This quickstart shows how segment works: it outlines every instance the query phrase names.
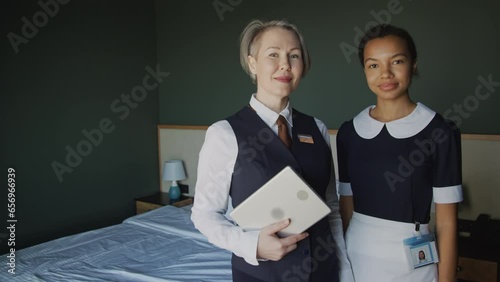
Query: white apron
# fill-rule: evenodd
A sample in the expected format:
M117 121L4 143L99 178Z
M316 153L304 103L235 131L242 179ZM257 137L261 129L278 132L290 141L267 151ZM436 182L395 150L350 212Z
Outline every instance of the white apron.
M346 234L346 241L348 257L351 263L356 282L433 282L437 281L437 268L436 263L415 269L410 269L408 265L403 243L404 239L414 236L415 224L405 223L387 220L369 216L354 212ZM430 232L427 224L420 224L420 230L421 234L427 234Z

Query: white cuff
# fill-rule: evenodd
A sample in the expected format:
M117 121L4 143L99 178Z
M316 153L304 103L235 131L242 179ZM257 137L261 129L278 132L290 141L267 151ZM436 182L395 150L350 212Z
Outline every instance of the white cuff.
M346 196L352 196L352 192L351 185L350 183L340 182L339 181L339 186L338 191L339 195Z
M456 186L440 187L433 187L433 194L434 202L440 204L455 203L460 202L463 200L462 189L462 185L454 185Z
M257 257L257 251L258 241L260 230L255 230L257 231L247 231L243 233L245 234L241 237L242 241L238 244L241 244L241 246L245 246L243 251L244 253L242 257L246 262L252 265L259 265Z

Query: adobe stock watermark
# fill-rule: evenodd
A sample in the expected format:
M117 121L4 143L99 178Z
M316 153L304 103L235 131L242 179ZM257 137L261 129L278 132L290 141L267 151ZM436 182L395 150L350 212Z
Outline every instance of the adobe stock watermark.
M264 151L267 145L271 143L274 138L278 138L270 128L265 128L260 129L256 136L249 136L246 141L241 142L238 146L239 153L241 154L240 161L251 163L260 155L263 162L263 167L268 167L269 159L268 161L267 155ZM228 171L233 171L232 175L236 176L243 172L237 158L237 160L233 167L229 162L225 168L217 172L213 172L209 174L210 181L206 183L206 188L209 199L213 199L226 196L222 194L224 189L219 189L219 184L227 182L227 175ZM203 198L199 197L196 199L198 207L203 207L207 204Z
M395 184L403 182L413 174L416 168L420 166L425 162L425 158L431 156L434 152L437 145L445 142L450 137L444 133L444 129L436 128L431 134L431 138L423 141L416 139L414 142L418 149L413 150L408 156L408 160L401 155L398 156L399 164L397 169L397 173L389 171L384 172L384 176L387 183L392 192L396 191ZM479 82L476 87L474 94L465 97L461 104L454 104L452 108L447 110L443 114L443 118L453 121L456 127L460 127L464 119L470 118L472 113L478 110L481 102L486 100L491 97L491 94L495 92L496 88L500 86L500 81L494 81L492 74L488 74L487 79L480 75L477 78Z
M27 17L22 17L21 20L23 22L23 26L21 28L21 36L13 32L8 32L7 37L16 55L19 53L19 44L28 44L30 39L32 39L38 34L39 30L47 25L49 21L49 17L52 18L58 14L60 10L60 5L64 5L69 4L70 0L41 0L37 2L41 9L33 14L31 22Z
M213 6L221 22L224 20L224 13L229 12L231 12L244 1L242 0L214 0L212 3Z
M325 261L331 258L331 256L336 256L335 252L336 246L331 232L327 237L326 241L319 237L316 238L316 245L314 250L307 256L303 259L301 264L291 266L291 269L284 272L281 277L281 281L286 282L298 282L303 281L309 277L309 273L316 271L318 267L318 263Z
M387 170L384 174L385 179L392 193L396 190L395 184L402 183L414 173L416 168L420 166L425 162L426 158L431 156L435 152L437 145L443 143L450 138L443 129L439 128L435 128L431 133L431 138L422 140L415 139L414 142L418 149L413 150L408 156L408 160L400 154L398 157L399 165L396 173Z
M470 117L472 112L477 111L479 107L481 102L486 100L495 92L495 88L500 87L500 81L493 81L492 73L487 76L487 79L480 75L477 78L479 82L476 87L473 95L470 95L464 98L463 102L460 104L454 104L452 109L449 109L443 113L443 117L447 119L451 120L455 123L457 127L460 127L463 119L466 119Z
M104 117L99 122L97 127L89 130L83 129L81 132L84 138L75 145L75 149L69 145L65 146L67 153L63 164L57 161L52 161L51 166L59 182L62 183L64 174L73 172L75 168L82 164L83 158L90 155L95 147L98 147L103 141L105 134L110 134L117 128L110 118ZM111 112L118 115L118 119L124 121L130 114L131 110L136 109L142 101L146 99L148 95L148 91L152 91L158 87L170 73L161 71L158 64L155 70L148 66L144 69L148 72L142 79L142 84L132 88L130 94L126 94L122 93L120 97L112 101L110 105Z
M367 22L364 27L364 31L356 25L354 28L355 34L353 40L353 45L350 44L344 41L339 44L339 47L343 54L348 64L352 62L351 56L358 53L358 46L362 38L367 30L380 24L388 24L392 21L392 16L400 14L404 9L401 4L400 0L390 0L387 4L387 8L377 12L373 10L369 12L373 19Z

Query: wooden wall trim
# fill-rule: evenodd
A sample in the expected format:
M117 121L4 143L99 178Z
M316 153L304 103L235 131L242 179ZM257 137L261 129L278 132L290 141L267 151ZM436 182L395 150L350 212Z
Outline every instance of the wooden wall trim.
M161 129L180 129L197 130L207 130L209 126L205 126L187 125L160 125L162 124L158 125L158 130Z
M496 141L500 141L500 135L475 134L462 134L462 139L465 140L475 140ZM198 130L207 130L209 126L186 125L167 125L159 124L157 127L159 132L160 129L177 129ZM338 130L336 129L330 129L328 130L329 134L337 134Z
M335 129L330 129L328 130L329 134L331 134L336 135L338 131L337 129L333 130Z
M476 140L493 141L500 141L500 135L495 135L477 134L462 134L462 136L461 136L463 140Z

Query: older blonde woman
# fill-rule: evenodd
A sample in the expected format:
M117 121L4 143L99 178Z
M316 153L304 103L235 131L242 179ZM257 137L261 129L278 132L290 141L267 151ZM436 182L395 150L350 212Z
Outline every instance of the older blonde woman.
M193 223L213 244L233 252L232 265L233 281L339 281L339 269L344 269L345 281L352 279L352 272L345 256L345 246L338 206L329 137L326 126L320 120L302 113L291 107L289 98L310 68L309 55L302 36L295 26L285 21L274 21L264 22L255 19L247 25L241 36L240 60L243 68L251 77L257 88L250 98L249 104L233 115L210 126L207 131L205 141L200 154L196 192L192 215ZM289 225L291 221L285 220L268 226L258 231L245 231L231 221L225 214L244 200L286 166L290 166L301 175L332 208L331 215L315 224L304 233L281 238L276 233ZM308 142L298 139L298 134L309 136Z

